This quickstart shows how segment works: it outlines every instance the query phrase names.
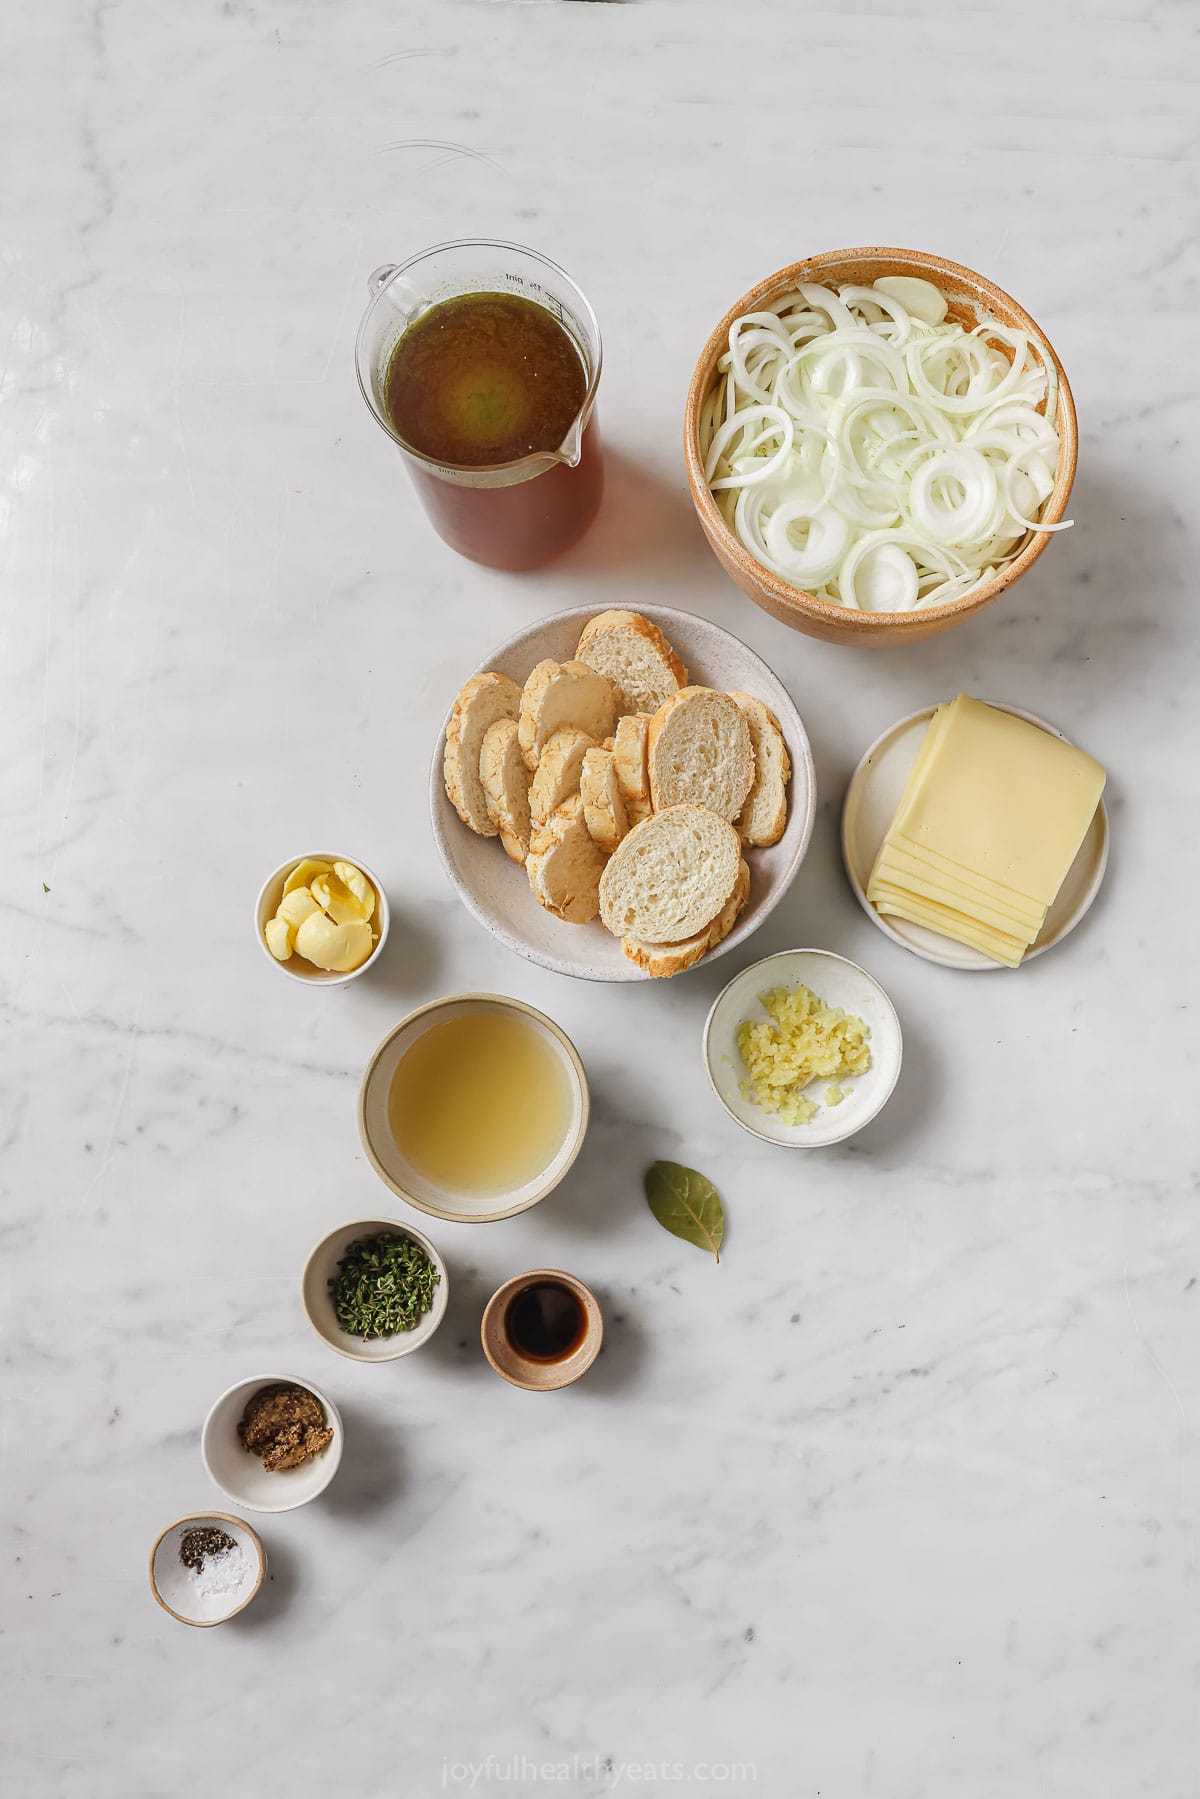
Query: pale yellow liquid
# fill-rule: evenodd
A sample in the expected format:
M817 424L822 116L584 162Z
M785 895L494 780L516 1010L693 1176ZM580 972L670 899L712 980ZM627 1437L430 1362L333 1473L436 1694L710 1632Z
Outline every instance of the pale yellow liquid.
M553 1160L567 1135L572 1113L572 1089L560 1055L535 1028L511 1016L492 1013L469 1013L433 1026L406 1052L394 1075L389 1094L388 1121L396 1146L418 1175L444 1189L471 1194L491 1194L517 1189L540 1174Z

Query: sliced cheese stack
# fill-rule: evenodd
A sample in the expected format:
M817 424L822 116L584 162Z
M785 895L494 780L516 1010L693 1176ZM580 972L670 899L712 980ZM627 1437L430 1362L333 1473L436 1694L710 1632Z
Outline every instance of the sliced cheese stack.
M1090 756L1026 721L962 695L935 713L872 871L866 895L880 913L909 920L976 949L1002 963L1016 967L1036 938L1091 824L1105 784L1105 770Z

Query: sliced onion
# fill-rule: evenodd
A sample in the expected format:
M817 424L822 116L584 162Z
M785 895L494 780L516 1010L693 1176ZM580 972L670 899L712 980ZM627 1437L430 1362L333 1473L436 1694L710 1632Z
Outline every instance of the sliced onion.
M910 555L897 543L877 543L868 549L859 565L856 590L858 605L863 610L874 612L911 611L917 603L919 588L918 571Z
M941 605L989 579L1018 553L1030 532L1066 529L1069 521L1043 526L1035 516L1052 494L1061 445L1054 425L1058 382L1053 364L1025 333L985 321L969 332L945 319L945 300L929 282L899 275L869 287L846 283L838 292L810 282L734 322L699 424L707 480L726 519L752 555L790 582L838 603L875 612Z

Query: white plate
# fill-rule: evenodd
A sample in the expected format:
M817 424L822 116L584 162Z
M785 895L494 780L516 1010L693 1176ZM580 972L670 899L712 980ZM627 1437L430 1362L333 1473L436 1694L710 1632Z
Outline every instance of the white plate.
M867 898L866 887L878 852L890 825L910 771L936 707L931 705L900 720L877 739L861 760L847 788L842 815L842 851L847 874L858 901L872 922L895 942L931 962L958 969L985 971L1006 967L979 951L916 923L881 915ZM1108 858L1109 836L1107 815L1103 799L1039 934L1023 960L1038 956L1065 937L1088 911L1101 885ZM1069 742L1056 727L1026 710L998 701L987 701L992 705Z
M442 729L431 768L430 800L434 837L446 874L466 907L506 946L542 967L576 977L609 982L645 981L648 977L623 955L620 943L597 920L586 926L567 924L543 909L532 896L524 870L509 860L497 840L478 837L461 822L445 794L442 769L446 727ZM791 697L765 663L735 636L702 618L674 610L645 606L642 613L660 627L686 665L692 682L728 691L741 690L760 698L778 717L792 762L788 824L778 845L748 851L751 880L750 902L732 932L706 959L722 954L749 938L783 897L808 849L815 813L815 778L807 735ZM604 608L592 605L558 613L523 629L498 647L473 673L496 670L523 684L540 659L572 659L584 623Z
M743 970L719 995L709 1014L704 1033L704 1056L710 1084L727 1113L747 1132L765 1141L786 1147L809 1148L830 1145L852 1136L877 1115L895 1088L902 1060L902 1034L895 1008L879 983L861 967L829 951L802 949L777 953ZM822 1103L827 1081L815 1080L808 1095L821 1107L806 1125L790 1125L763 1111L740 1092L746 1070L737 1045L737 1029L746 1019L766 1019L760 995L779 987L793 988L802 983L827 1004L863 1019L870 1032L871 1066L863 1075L839 1082L846 1097L834 1108Z

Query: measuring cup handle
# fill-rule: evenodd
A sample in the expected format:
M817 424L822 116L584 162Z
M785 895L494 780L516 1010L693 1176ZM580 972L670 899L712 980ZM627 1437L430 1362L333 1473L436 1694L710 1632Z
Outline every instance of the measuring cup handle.
M396 271L396 265L388 264L376 268L368 278L367 283L369 297L374 298Z

